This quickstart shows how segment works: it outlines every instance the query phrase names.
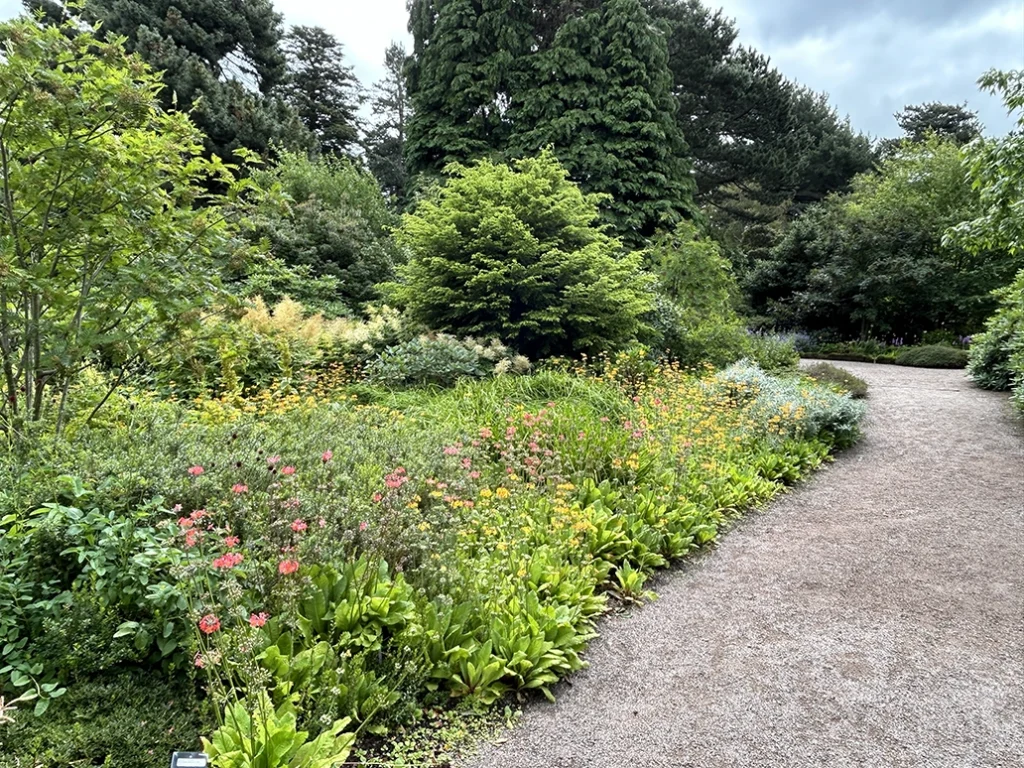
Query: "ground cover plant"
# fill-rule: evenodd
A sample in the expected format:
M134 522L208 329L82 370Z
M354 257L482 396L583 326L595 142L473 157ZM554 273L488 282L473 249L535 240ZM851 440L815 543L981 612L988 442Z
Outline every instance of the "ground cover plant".
M839 367L823 362L819 362L802 369L803 374L819 382L833 386L841 391L849 393L855 399L865 398L868 393L868 386L866 382L848 371Z
M144 751L166 749L167 720L150 714L144 696L133 716L154 726L122 731L134 747L80 735L49 745L38 734L75 720L79 693L139 673L159 685L184 685L195 707L176 728L204 736L217 765L249 765L264 743L279 738L291 745L285 765L331 765L354 747L374 751L389 735L453 706L476 708L533 691L551 697L554 682L584 665L581 654L609 604L644 600L651 571L715 539L732 516L799 478L854 435L861 411L847 398L799 379L778 380L747 364L717 375L652 365L642 379L629 375L629 360L610 360L601 365L461 382L449 390L389 390L321 375L293 393L172 403L140 390L112 404L103 424L72 423L67 443L51 453L38 447L6 462L0 546L0 611L6 700L34 693L0 730L3 757L41 765L101 765L109 753L130 767Z

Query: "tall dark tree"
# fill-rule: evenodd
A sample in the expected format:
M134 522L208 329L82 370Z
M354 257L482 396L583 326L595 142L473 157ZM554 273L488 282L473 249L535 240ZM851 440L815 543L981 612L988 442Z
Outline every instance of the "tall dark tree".
M191 109L193 119L206 135L208 150L227 157L240 146L265 154L275 145L303 147L309 144L309 135L295 114L275 93L286 77L286 60L282 48L282 20L270 0L89 0L79 11L87 21L102 23L101 35L126 37L126 48L139 54L155 69L162 72L166 89L160 94L165 107ZM73 11L59 0L23 0L31 11L41 6L51 20L65 18Z
M385 54L385 77L373 85L371 100L373 124L364 141L368 166L379 182L394 206L403 207L407 199L408 177L404 155L408 122L411 114L411 107L406 86L404 70L408 57L403 45L392 42Z
M874 158L868 139L857 134L829 107L826 100L786 79L762 53L737 45L737 27L722 11L711 11L698 0L642 0L653 18L660 24L667 38L674 92L678 106L676 117L690 145L695 165L699 200L742 218L751 218L755 209L748 202L771 206L790 200L807 202L820 199L830 192L846 189L853 176L872 167Z
M558 30L550 47L531 57L529 84L520 94L511 144L513 150L530 155L549 145L585 191L611 194L611 199L604 207L605 217L627 242L638 242L694 213L691 167L687 160L688 148L675 118L665 41L638 0L608 0L597 7L567 19Z
M358 139L357 114L361 98L359 83L352 70L343 64L343 46L322 27L293 26L283 42L287 60L287 78L281 90L286 102L296 111L303 123L317 139L321 151L326 154L340 155L346 153Z
M414 111L408 125L406 153L412 173L439 173L449 162L465 162L482 157L499 156L505 149L512 131L512 115L510 109L524 65L523 58L532 51L531 4L520 0L496 0L482 5L475 0L412 0L410 4L410 27L414 40L413 54L407 69L409 94Z

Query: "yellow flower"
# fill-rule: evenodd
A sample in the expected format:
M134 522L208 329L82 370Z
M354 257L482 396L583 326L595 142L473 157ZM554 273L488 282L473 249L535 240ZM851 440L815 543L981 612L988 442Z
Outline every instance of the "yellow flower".
M503 487L498 487L494 492L496 496L500 499L505 499L509 498L511 494L509 490Z

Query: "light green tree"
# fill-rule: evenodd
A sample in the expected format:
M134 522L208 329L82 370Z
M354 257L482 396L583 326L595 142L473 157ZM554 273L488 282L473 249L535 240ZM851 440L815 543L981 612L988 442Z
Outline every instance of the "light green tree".
M539 156L516 161L512 167L484 160L471 167L450 165L448 180L421 203L414 214L406 214L396 236L411 252L410 262L399 271L404 281L394 292L413 317L434 330L496 336L532 357L600 351L628 343L640 328L640 316L650 308L650 279L641 272L640 254L620 255L621 243L597 226L599 197L583 194L549 150Z
M119 41L104 41L81 23L45 27L25 18L0 25L0 361L0 427L9 435L18 434L26 423L44 418L47 404L56 401L55 423L58 433L65 422L69 386L83 370L98 363L114 371L112 389L133 361L222 300L219 276L221 264L237 253L229 218L244 186L236 183L229 165L202 158L203 136L183 113L168 113L159 106L160 79L137 57L126 54ZM206 191L214 183L228 192L210 196Z

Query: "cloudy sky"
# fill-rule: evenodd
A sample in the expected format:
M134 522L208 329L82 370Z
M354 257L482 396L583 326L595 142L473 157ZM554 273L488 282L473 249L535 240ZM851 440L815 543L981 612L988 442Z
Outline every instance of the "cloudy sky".
M725 0L707 0L708 5L720 5L739 22L741 41L769 55L782 73L819 91L826 91L840 113L849 115L855 128L879 137L899 133L891 114L906 105L930 101L962 103L978 111L990 133L1004 133L1011 125L997 100L976 90L976 80L987 68L1024 68L1024 0ZM368 85L381 76L384 51L391 40L407 41L405 0L276 0L288 23L324 26L344 43L347 56L360 79ZM0 0L0 17L12 16L20 10L19 0Z

